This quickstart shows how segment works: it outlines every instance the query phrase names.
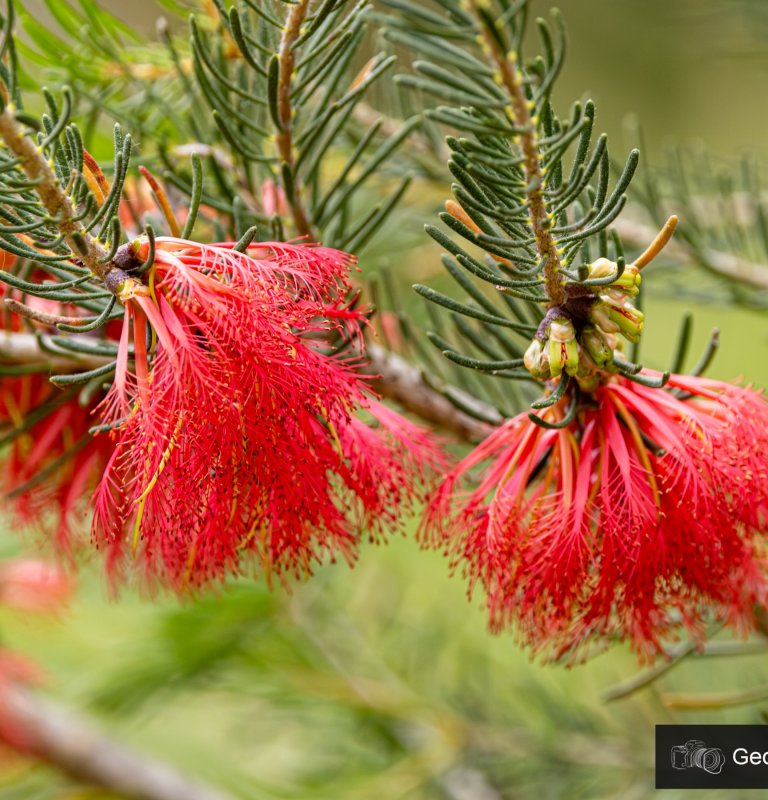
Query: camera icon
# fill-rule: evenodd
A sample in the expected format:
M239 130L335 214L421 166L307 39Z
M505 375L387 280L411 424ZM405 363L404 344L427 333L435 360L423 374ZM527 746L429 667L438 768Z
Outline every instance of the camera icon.
M708 748L702 740L689 740L683 745L671 747L671 760L673 768L678 769L700 768L711 774L720 774L725 760L723 752L720 748Z

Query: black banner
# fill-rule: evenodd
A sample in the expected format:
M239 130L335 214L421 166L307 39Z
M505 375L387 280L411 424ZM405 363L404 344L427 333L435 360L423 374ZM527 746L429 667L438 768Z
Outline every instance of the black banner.
M726 788L730 789L751 788L768 788L768 725L656 725L656 788Z

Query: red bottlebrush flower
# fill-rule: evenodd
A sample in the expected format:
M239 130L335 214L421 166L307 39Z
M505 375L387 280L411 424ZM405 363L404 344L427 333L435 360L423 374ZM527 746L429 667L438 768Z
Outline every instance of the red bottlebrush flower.
M371 400L368 387L356 372L357 362L328 353L333 336L360 341L365 316L340 300L346 292L351 256L328 248L262 243L239 253L232 244L204 245L172 238L159 238L147 287L133 288L123 296L126 310L115 381L102 407L104 422L111 425L116 448L95 496L93 537L109 551L110 565L119 565L133 550L151 577L162 576L176 588L200 584L238 569L244 554L255 554L268 571L306 573L325 556L353 559L363 525L376 532L413 498L416 475L436 459L436 449L420 429ZM376 430L369 429L352 415L362 407L380 422ZM129 338L133 339L135 368L129 369ZM137 259L146 258L147 243L137 248Z
M642 658L651 658L684 628L694 637L702 637L706 621L718 619L743 631L754 626L754 607L768 601L768 565L764 529L768 516L768 404L758 392L712 380L674 375L667 385L678 392L659 391L617 377L596 390L571 423L562 429L544 429L522 414L506 422L449 473L430 506L425 526L432 542L448 548L473 581L484 585L493 630L514 624L522 642L553 660L582 658L591 645L627 639ZM465 478L487 462L475 489L462 490ZM556 406L541 415L553 422L563 413Z
M0 447L7 447L3 453L3 490L21 524L42 524L57 516L57 539L60 544L69 542L73 517L79 510L85 520L88 495L104 467L112 447L108 440L94 440L88 432L93 423L92 412L99 400L95 398L84 405L74 390L62 391L51 384L45 372L14 374L20 365L13 363L7 373L0 364L0 420ZM39 312L57 314L68 309L53 301L30 296L25 298L26 305ZM21 319L15 315L10 317L10 335L16 336L17 344L28 338L30 351L38 354L37 344L31 334L21 333ZM0 284L0 299L6 294L7 288ZM46 273L36 273L33 278L47 279ZM17 293L10 290L10 297L14 300Z
M107 438L92 438L88 431L94 423L91 415L95 402L88 407L82 407L75 392L60 390L50 384L46 375L0 376L0 441L12 441L4 457L4 492L10 500L14 512L23 524L44 524L52 513L58 517L56 541L65 546L70 540L73 518L80 512L84 521L88 506L88 495L102 471L114 446Z

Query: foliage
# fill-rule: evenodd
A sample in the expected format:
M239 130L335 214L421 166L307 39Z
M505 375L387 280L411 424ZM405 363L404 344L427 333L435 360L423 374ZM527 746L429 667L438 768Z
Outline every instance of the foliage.
M706 155L675 154L671 163L635 177L637 151L616 168L590 101L576 103L566 117L559 116L551 93L564 62L565 38L559 16L536 23L542 55L526 59L528 2L414 4L389 0L376 10L369 3L244 1L236 5L167 3L171 21L158 26L159 41L148 42L90 1L45 1L55 27L20 8L27 39L16 48L8 13L3 37L6 150L0 151L0 241L13 256L0 276L8 284L9 331L35 345L21 365L3 355L2 374L37 388L51 371L67 402L93 409L119 373L119 356L136 361L136 341L120 343L114 332L127 280L142 283L158 260L163 232L200 241L230 240L242 252L262 241L304 238L360 254L364 294L378 306L383 343L423 371L424 385L483 422L494 424L532 406L535 422L566 398L568 425L579 410L576 383L592 377L577 372L564 348L561 369L533 375L526 359L532 340L552 341L553 305L563 310L574 297L625 289L634 327L621 332L633 346L626 356L611 346L610 370L626 379L661 385L666 377L642 375L637 346L642 324L638 272L665 245L671 230L644 250L673 210L684 218L675 241L663 258L666 293L765 309L768 229L757 167L712 169ZM343 796L504 797L541 789L545 771L550 793L618 794L646 787L648 765L637 753L646 743L626 720L605 735L607 712L597 706L597 690L617 677L613 661L589 683L587 703L574 699L578 680L559 675L551 692L510 647L474 634L449 645L464 604L427 596L437 583L397 554L391 562L404 576L390 605L371 595L365 581L380 576L370 565L348 585L327 570L291 598L243 583L180 608L128 606L151 630L135 657L105 667L101 688L75 693L108 719L139 719L151 709L179 710L236 697L260 721L258 745L290 765L283 770L258 760L268 779L246 765L255 755L244 745L209 768L208 775L241 796ZM444 250L444 277L416 264L423 309L402 288L408 265L436 260L436 249L413 232L445 196L446 160L454 194L427 232ZM74 462L76 476L92 454L87 426L15 489L20 496ZM51 422L63 407L44 392L23 421L6 425L2 443L16 445ZM699 653L688 641L671 648L672 664L763 652L760 635L746 645L717 640ZM142 263L108 277L128 243L139 240ZM584 769L584 752L612 752L617 771ZM655 695L647 695L619 714L666 715ZM687 317L670 366L679 372L691 346ZM50 796L52 782L31 773L20 791ZM361 320L372 313L353 291L340 302ZM327 352L346 355L356 339L339 330ZM163 471L176 433L153 448ZM759 690L735 693L721 703L761 701ZM692 291L688 271L693 263L709 276ZM269 743L278 725L301 744ZM431 341L447 358L436 355L419 335L428 314ZM664 668L640 677L627 691L653 684ZM12 143L22 127L34 132L23 140L40 158ZM232 725L249 726L240 708L224 715ZM41 71L52 86L69 85L59 93L39 90ZM708 366L718 341L714 335L698 365ZM512 663L526 678L508 682ZM747 667L744 681L763 679ZM137 176L135 139L143 168ZM296 764L299 749L312 756Z

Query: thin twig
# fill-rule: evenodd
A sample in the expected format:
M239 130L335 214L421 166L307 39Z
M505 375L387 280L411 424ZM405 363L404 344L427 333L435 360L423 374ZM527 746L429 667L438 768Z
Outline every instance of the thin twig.
M37 145L28 130L16 119L13 108L9 103L0 113L0 135L6 146L19 160L19 165L27 177L34 185L35 191L51 219L55 219L57 228L64 238L73 255L96 276L102 279L110 290L116 293L128 291L126 284L138 284L138 282L116 267L114 263L107 259L108 253L101 244L88 232L77 218L76 210L71 199L60 183L42 148Z
M301 34L301 30L309 5L309 0L301 0L296 4L291 6L282 35L278 55L277 107L281 129L276 133L276 142L278 153L284 165L293 175L295 162L293 148L293 108L291 102L291 92L295 66L294 44ZM299 187L294 184L291 191L286 192L288 204L290 208L296 230L299 235L314 238L313 230L303 203Z
M661 661L650 668L641 672L603 692L602 699L606 702L610 702L625 698L650 685L663 675L675 668L679 663L694 653L698 645L696 641L688 641L679 645L667 654L668 660Z
M39 337L31 333L0 331L0 362L16 365L39 364L48 368L73 372L86 368L97 367L110 362L113 357L79 353L63 353L59 356L52 353L42 348Z
M492 425L482 422L457 409L447 398L427 385L420 370L408 361L372 342L366 349L368 360L364 372L371 377L371 383L382 396L398 403L410 412L466 441L474 442L485 438L493 429ZM15 364L39 364L53 370L74 371L97 367L109 362L111 357L92 354L74 353L58 356L42 349L38 337L31 333L0 331L0 361ZM499 424L504 420L497 410L466 393L454 388L468 407L475 408L479 416L489 419L496 418Z
M78 781L102 788L131 800L234 800L233 796L182 775L168 765L138 753L108 738L94 726L52 701L21 687L4 685L0 702L4 721L18 730L24 743L25 751L60 770Z
M368 364L364 371L373 378L374 388L385 398L395 401L408 411L468 441L478 441L488 435L492 427L460 411L445 397L428 386L419 369L395 354L373 343L366 347ZM295 62L294 46L301 33L309 5L309 0L302 0L291 7L283 30L278 55L277 111L280 125L276 137L277 154L292 174L295 162L293 135L293 107L291 101L291 93ZM296 179L290 191L286 191L287 201L296 231L314 241L319 241L319 235L304 207L303 188ZM502 418L496 411L475 398L467 396L466 400L469 406L476 405L485 417L497 416L500 424Z
M728 691L716 693L664 693L660 698L666 707L679 710L710 710L745 705L750 705L768 700L768 684L761 684L745 690Z
M374 343L369 343L365 349L369 362L364 371L373 377L373 387L385 397L398 403L412 413L456 435L463 440L473 442L481 440L493 431L493 426L472 417L456 408L448 399L427 385L421 372L416 366L397 355ZM462 393L465 404L476 409L479 415L489 419L496 418L499 425L504 419L497 410L466 393Z
M0 136L8 148L19 160L20 166L31 182L35 182L35 190L50 217L58 220L57 226L73 253L78 253L84 265L96 275L103 278L111 267L102 263L107 254L105 250L84 228L76 218L76 212L71 200L59 183L55 174L44 154L14 115L13 106L7 105L0 114Z
M11 298L5 298L3 302L6 308L10 311L29 320L49 326L54 326L58 324L66 324L72 326L85 325L89 322L86 318L51 314L24 304Z
M551 232L551 223L543 192L544 176L541 165L537 129L538 119L531 114L531 105L525 95L523 77L514 52L505 53L500 46L499 39L487 26L493 24L479 13L479 0L470 0L470 5L479 20L482 29L481 46L497 65L498 72L494 79L507 93L511 102L510 108L513 125L520 130L519 140L523 158L522 165L527 186L525 191L529 205L529 217L539 255L544 262L543 271L545 282L545 290L552 306L561 305L566 298L562 274L562 265L556 242Z

